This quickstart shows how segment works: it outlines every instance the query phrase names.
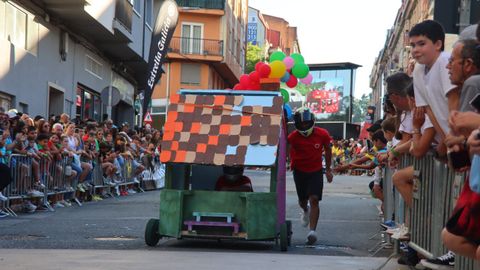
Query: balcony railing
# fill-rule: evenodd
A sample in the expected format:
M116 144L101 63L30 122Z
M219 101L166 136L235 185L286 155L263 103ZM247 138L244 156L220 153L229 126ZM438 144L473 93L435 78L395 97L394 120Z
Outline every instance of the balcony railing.
M223 41L219 40L205 39L193 38L173 37L170 43L170 52L185 54L206 55L219 56L223 56Z
M130 32L131 32L132 27L132 23L133 7L129 0L118 0L116 1L115 14L115 19L119 22Z
M195 8L210 9L217 9L224 10L225 8L225 0L176 0L178 6L183 7Z

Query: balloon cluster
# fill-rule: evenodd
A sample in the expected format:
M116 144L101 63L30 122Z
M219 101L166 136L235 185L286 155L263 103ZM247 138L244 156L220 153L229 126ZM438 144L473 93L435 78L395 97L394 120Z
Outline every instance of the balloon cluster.
M273 78L280 79L280 81L285 83L289 88L293 88L297 85L299 80L304 84L308 85L312 83L313 78L309 71L309 67L304 63L304 59L302 55L297 53L287 56L282 51L277 51L272 53L268 64L263 62L258 62L255 66L255 70L248 74L244 74L240 76L240 82L234 86L233 90L260 90L260 79L265 78Z

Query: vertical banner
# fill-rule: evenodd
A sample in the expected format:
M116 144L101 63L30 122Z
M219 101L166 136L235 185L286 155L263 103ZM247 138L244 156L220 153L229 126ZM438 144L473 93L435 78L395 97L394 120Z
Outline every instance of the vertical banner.
M178 20L178 8L176 2L171 0L165 0L162 4L158 13L154 30L152 36L148 65L147 82L143 103L143 114L144 116L150 103L152 94L155 86L159 80L162 72L162 65L168 52L168 47L176 27Z

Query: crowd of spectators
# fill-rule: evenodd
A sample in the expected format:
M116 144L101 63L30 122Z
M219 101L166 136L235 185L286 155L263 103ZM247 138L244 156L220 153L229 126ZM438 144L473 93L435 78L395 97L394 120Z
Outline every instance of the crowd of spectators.
M25 211L30 212L44 210L47 203L57 207L71 206L71 201L62 195L45 198L46 184L55 182L57 177L64 181L66 190L84 197L89 200L101 200L105 193L92 192L94 185L94 168L101 168L102 184L113 187L117 187L127 167L130 171L134 183L139 183L145 170L153 170L160 154L160 145L162 137L161 131L153 129L133 129L127 122L116 127L110 119L100 122L90 119L82 121L76 119L72 121L67 113L57 116L52 115L48 118L40 115L33 117L25 113L19 112L14 109L7 111L0 107L0 174L2 175L0 183L0 201L7 201L7 194L1 194L13 182L16 186L13 191L21 187L26 187L22 202ZM130 186L126 189L113 189L120 195L127 195L135 192L135 186ZM1 210L0 217L4 217L9 214Z

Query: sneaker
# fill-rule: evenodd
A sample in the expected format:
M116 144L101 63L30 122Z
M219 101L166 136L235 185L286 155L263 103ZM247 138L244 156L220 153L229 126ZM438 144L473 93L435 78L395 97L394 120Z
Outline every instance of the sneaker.
M103 200L100 196L95 194L96 195L92 195L92 201L102 201Z
M401 240L408 239L409 237L409 231L408 227L407 227L402 224L398 229L398 231L394 232L391 237L394 239Z
M396 225L395 221L391 220L387 220L387 221L380 223L380 226L386 229L392 229L397 228L397 223Z
M141 182L135 177L133 179L133 183L138 184Z
M306 212L302 210L300 214L301 214L300 221L301 219L301 224L303 227L307 227L309 224L309 217L310 213L310 209L308 206L308 210Z
M45 185L40 182L36 182L34 185L35 188L39 190L41 190L45 189Z
M421 260L421 264L426 267L431 269L444 270L453 269L455 264L455 255L452 251L448 251L447 253L443 255L436 258L430 259L425 259Z
M417 252L413 250L409 249L409 251L405 253L397 260L398 264L412 266L414 266L418 264L420 260L418 257Z
M94 186L92 184L88 182L84 182L83 185L84 189L90 189Z
M127 192L129 194L136 194L137 192L136 191L132 189L128 189Z
M49 208L48 208L44 205L39 205L38 207L37 205L36 211L39 212L46 212L50 210Z
M10 214L4 211L0 210L0 218L2 218L10 216Z
M9 199L7 197L2 194L2 192L0 192L0 201L6 201Z
M25 212L30 213L34 213L37 208L38 207L34 205L34 204L29 201L24 201L23 205Z
M317 240L317 236L315 231L311 230L307 235L306 245L307 243L307 245L311 245L315 244Z
M77 186L77 190L83 193L85 192L85 189L83 185L81 184L83 183L79 183Z
M28 196L33 197L43 197L44 195L44 193L34 189L27 192L27 194Z
M60 203L66 207L69 207L73 205L69 202L64 200L58 202Z
M59 201L57 201L53 206L56 208L63 208L66 206L64 205Z

